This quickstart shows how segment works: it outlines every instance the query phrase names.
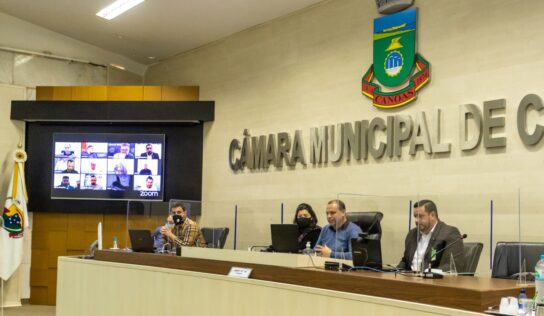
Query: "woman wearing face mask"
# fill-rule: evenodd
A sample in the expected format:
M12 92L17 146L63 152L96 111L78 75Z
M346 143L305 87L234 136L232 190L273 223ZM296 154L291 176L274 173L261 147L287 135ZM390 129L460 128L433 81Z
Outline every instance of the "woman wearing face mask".
M302 203L297 207L294 218L293 223L298 225L300 234L298 238L299 246L300 250L306 248L307 242L310 242L312 250L314 248L321 231L321 227L317 225L318 220L316 215L310 204Z

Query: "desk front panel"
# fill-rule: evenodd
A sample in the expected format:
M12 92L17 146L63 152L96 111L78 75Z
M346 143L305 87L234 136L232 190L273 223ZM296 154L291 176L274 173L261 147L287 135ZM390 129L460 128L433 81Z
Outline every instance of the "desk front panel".
M379 273L364 271L343 272L329 271L318 268L294 268L230 261L224 261L140 253L131 253L107 251L98 251L95 260L139 265L207 273L226 276L232 266L252 268L251 279L351 293L376 296L391 299L401 300L479 312L486 310L488 306L497 305L501 296L517 296L521 287L517 285L515 281L478 277L456 276L447 276L443 279L422 279L411 276L392 273ZM533 291L531 287L529 294Z

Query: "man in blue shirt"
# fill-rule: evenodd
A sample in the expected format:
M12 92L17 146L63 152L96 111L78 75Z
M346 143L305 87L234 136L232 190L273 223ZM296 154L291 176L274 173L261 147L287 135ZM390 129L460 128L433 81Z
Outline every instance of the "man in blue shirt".
M352 260L351 245L351 238L358 238L360 233L362 233L360 227L352 223L347 220L345 204L340 200L332 200L327 203L326 213L328 224L323 228L317 241L315 249L317 253L325 257Z

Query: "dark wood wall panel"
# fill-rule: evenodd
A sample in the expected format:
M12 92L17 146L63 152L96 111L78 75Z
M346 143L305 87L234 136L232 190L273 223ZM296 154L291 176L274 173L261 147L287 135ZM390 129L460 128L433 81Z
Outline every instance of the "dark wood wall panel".
M131 246L126 237L126 216L113 214L79 214L57 213L33 213L32 251L30 283L31 290L30 303L44 305L56 305L56 290L57 262L58 256L72 256L89 255L89 245L97 238L97 224L102 221L103 233L103 248L111 248L113 241L113 236L117 236L119 247ZM130 217L129 225L134 228L153 230L164 224L166 218L162 215L137 215Z
M113 236L117 236L119 247L131 246L126 239L126 201L50 200L50 176L45 173L51 163L51 141L41 138L47 133L69 130L92 132L102 128L103 132L161 133L167 135L166 172L177 176L165 179L165 187L170 188L165 193L165 200L172 198L183 198L200 201L201 193L203 128L200 122L214 120L213 102L199 102L199 86L92 86L78 87L64 86L60 87L37 87L36 91L38 103L22 102L16 105L11 115L16 119L27 120L26 144L31 146L38 145L38 151L33 154L27 149L29 156L27 163L27 184L30 198L29 209L33 213L32 250L30 280L30 304L56 305L57 256L88 254L90 245L97 237L97 224L102 221L104 249L112 246ZM90 122L73 122L67 123L39 122L40 118L50 120L66 103L55 101L69 101L80 108L72 113L101 114L110 119L112 109L115 113L133 115L123 109L133 106L152 107L154 116L146 119L147 123L135 122L120 122L113 124ZM145 208L135 202L130 211L137 215L130 216L129 226L153 230L164 223L168 203L156 203L150 208L159 212L145 212ZM94 101L124 101L116 104L105 105L102 112L92 109ZM168 112L180 114L173 118L176 124L161 123L156 119L170 119ZM162 115L155 110L165 104ZM189 148L193 154L189 161L186 154ZM61 114L68 115L72 109L68 108ZM139 106L135 101L150 101ZM190 119L197 122L179 123ZM155 101L175 101L161 104ZM42 105L34 111L28 109Z

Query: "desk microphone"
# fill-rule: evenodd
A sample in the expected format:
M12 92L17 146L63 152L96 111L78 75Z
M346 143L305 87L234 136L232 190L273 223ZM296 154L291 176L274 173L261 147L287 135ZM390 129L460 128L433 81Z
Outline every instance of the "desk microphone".
M444 277L440 274L435 273L431 272L431 263L429 263L429 268L427 269L428 270L423 272L422 277L425 278L430 278L435 279L442 278ZM435 253L434 256L436 258L438 254L442 253L443 252L451 247L455 244L464 239L467 238L467 234L462 234L460 237L453 242L448 245ZM432 261L432 256L431 259Z
M436 252L435 255L435 256L441 253L447 249L448 249L455 244L464 239L467 238L467 234L462 234L460 237L453 242L448 245L442 249Z

